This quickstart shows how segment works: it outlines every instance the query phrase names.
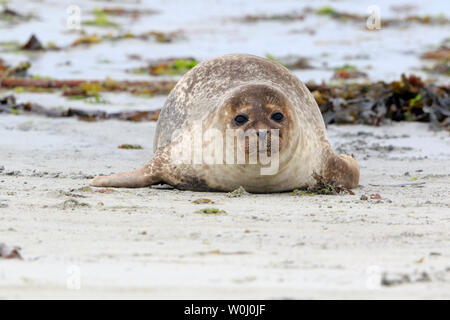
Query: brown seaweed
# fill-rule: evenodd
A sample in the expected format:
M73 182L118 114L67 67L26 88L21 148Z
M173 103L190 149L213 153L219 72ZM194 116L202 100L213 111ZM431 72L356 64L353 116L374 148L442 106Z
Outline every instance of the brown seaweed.
M0 258L5 259L17 259L21 260L23 259L20 253L21 248L16 246L9 246L3 243L0 243Z
M428 72L442 74L450 77L450 47L448 44L449 40L447 39L440 47L435 50L429 51L421 55L421 59L429 60L433 61L433 66L424 68L424 70Z
M56 109L47 109L36 103L17 103L14 96L10 95L0 99L0 113L13 114L32 114L50 117L53 118L60 118L75 117L80 120L89 121L106 120L113 119L127 121L156 121L159 116L159 110L151 111L127 111L110 113L99 110L86 110L70 108L64 110Z
M411 121L430 122L432 129L443 128L450 130L450 86L423 83L421 78L413 75L407 76L403 74L400 80L389 83L381 81L373 83L360 83L332 85L308 83L306 85L313 95L321 111L326 124L365 124L377 126L390 121ZM135 94L168 94L175 85L176 81L115 81L110 79L100 81L28 79L24 78L7 78L0 81L0 87L11 88L31 88L62 89L65 96L72 97L88 97L95 96L104 91L115 92L129 92ZM154 115L145 111L125 114L122 113L120 118L137 121L146 120L154 121ZM102 115L102 111L90 116L94 119L104 119L118 117L117 115ZM70 109L65 112L70 115L74 113L89 119L85 112ZM14 108L20 111L24 107ZM8 100L7 96L2 100ZM7 108L2 104L3 109Z
M27 43L22 46L21 48L22 50L26 50L35 51L44 50L44 48L41 43L38 39L33 33L27 42Z
M0 21L4 21L10 24L16 24L24 22L28 22L30 20L35 18L36 17L30 14L23 14L18 12L18 11L11 9L6 6L4 6L3 10L0 11Z
M450 87L424 83L421 78L413 75L407 76L403 74L400 81L394 81L390 83L381 82L362 84L344 84L337 86L318 85L312 84L307 85L315 98L323 115L326 124L337 123L341 124L345 123L349 124L358 123L378 126L387 121L413 121L430 122L433 128L443 127L450 130Z
M7 78L3 79L0 79L0 88L31 88L54 89L62 89L65 96L70 96L83 95L87 96L95 90L113 92L128 92L136 94L147 94L151 95L162 94L167 94L172 90L176 83L176 81L116 81L111 79L107 79L103 81L68 80L39 79L18 78Z

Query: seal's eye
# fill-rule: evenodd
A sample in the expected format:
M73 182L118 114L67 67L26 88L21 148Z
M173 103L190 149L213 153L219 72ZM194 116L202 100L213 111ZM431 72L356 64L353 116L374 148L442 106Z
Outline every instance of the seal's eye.
M235 124L238 126L240 126L246 123L249 119L248 115L244 114L239 114L241 115L237 115L234 119Z
M285 119L284 115L280 112L276 112L272 113L271 117L270 117L273 121L277 122L281 122Z

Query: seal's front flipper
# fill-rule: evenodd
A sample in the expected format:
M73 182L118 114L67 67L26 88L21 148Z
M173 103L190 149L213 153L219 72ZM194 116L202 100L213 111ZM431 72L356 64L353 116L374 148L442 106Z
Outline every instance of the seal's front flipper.
M325 177L328 179L335 179L341 185L349 189L354 188L358 186L360 173L360 168L357 162L353 157L344 154L338 155L334 154L328 159L325 172Z
M108 176L99 176L95 178L90 181L90 186L97 187L109 187L136 188L145 187L161 183L161 179L159 175L159 171L153 160L149 160L151 161L143 167L139 169L130 172L120 173Z

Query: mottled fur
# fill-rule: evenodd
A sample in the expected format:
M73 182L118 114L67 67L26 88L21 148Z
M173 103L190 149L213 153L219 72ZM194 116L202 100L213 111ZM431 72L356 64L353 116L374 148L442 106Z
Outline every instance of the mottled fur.
M155 156L142 168L133 172L104 177L98 177L90 182L94 186L127 187L141 187L159 183L166 183L181 189L230 191L242 186L249 192L270 192L285 191L313 184L312 172L317 172L328 178L334 178L345 187L352 188L357 186L359 179L359 166L352 157L343 155L337 156L327 140L325 126L319 109L312 95L302 82L286 68L275 62L262 58L245 54L231 54L204 61L184 75L170 94L160 114L156 131L154 143ZM182 137L193 130L194 123L201 122L204 129L215 128L223 132L228 128L232 128L232 120L238 108L248 108L257 116L278 108L288 115L286 125L278 126L262 118L252 124L256 129L265 128L280 128L282 133L279 170L275 175L263 176L259 173L260 165L239 165L177 164L171 155L171 150L176 147L186 150L191 147L183 144ZM178 134L174 134L175 129L181 129Z

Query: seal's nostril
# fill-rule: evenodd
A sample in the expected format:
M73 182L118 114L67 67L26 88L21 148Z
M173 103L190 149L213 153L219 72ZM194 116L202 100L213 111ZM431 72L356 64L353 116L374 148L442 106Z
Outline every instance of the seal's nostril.
M258 130L256 133L257 136L262 138L266 138L267 136L267 131L265 130Z

